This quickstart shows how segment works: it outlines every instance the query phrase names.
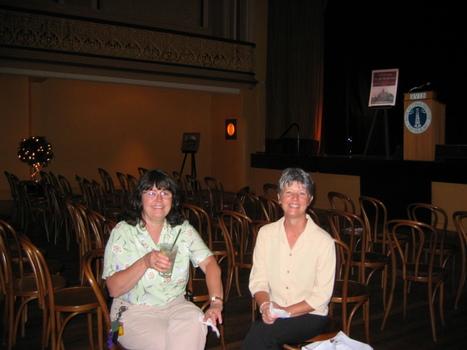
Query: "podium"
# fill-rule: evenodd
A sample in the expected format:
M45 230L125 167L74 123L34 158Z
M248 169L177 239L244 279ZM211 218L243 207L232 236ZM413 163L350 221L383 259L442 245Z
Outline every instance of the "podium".
M433 90L425 92L411 92L404 94L404 160L411 160L434 161L436 145L445 144L445 104L436 100L436 94Z

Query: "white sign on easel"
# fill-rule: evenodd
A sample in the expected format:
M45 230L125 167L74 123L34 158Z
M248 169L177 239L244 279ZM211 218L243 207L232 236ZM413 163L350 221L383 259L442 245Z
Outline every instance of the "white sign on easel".
M373 70L372 73L371 89L370 90L369 107L373 107L394 106L396 102L396 98L397 90L399 69L388 69L384 70Z

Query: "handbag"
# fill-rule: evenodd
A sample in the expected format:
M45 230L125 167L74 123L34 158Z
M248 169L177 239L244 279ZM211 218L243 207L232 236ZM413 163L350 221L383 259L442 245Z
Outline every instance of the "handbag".
M336 336L330 339L322 341L318 341L307 345L301 348L303 350L372 350L373 348L369 345L350 338L344 333L341 330Z

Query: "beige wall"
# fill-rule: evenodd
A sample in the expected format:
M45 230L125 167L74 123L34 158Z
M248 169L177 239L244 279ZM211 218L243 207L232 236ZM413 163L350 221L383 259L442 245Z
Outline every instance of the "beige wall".
M137 167L153 168L158 167L169 172L180 171L184 157L181 151L181 140L184 132L201 132L200 150L196 155L196 164L198 179L211 174L228 183L229 190L233 190L245 181L245 133L239 133L239 140L229 141L224 139L225 118L238 118L239 129L244 128L242 101L241 95L226 94L80 81L72 80L48 79L42 82L29 83L27 78L0 74L0 127L1 133L0 146L1 152L0 169L9 171L24 179L29 175L28 166L17 159L16 154L21 139L30 135L45 136L52 145L55 156L51 163L45 170L66 176L75 186L74 175L100 180L97 168L102 167L115 176L116 171L137 175ZM8 198L9 192L6 176L2 175L0 181L2 199ZM191 173L191 157L187 157L184 173Z

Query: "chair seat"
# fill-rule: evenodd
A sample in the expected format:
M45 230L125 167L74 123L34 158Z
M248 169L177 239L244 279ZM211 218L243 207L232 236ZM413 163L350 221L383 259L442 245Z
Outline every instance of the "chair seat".
M35 276L31 275L32 276L27 276L15 280L15 289L18 293L18 296L22 292L30 294L30 293L35 292L37 293L37 284ZM55 290L57 290L65 288L67 284L67 280L64 277L56 275L52 275L52 282Z
M408 264L406 270L406 274L407 278L414 281L428 279L429 266L425 264L419 264L417 278L415 275L415 264ZM444 279L447 275L446 270L443 268L434 266L432 276L434 282ZM403 276L403 271L399 268L396 269L397 276Z
M242 258L238 255L235 256L235 266L243 268L252 268L253 259L253 255L251 254L244 254L243 256L243 260L240 259Z
M383 254L375 252L366 252L365 255L365 263L367 266L371 264L385 265L389 262L389 258ZM352 256L352 264L354 265L358 265L361 261L361 253L359 252L354 252Z
M95 294L91 287L83 286L78 287L71 287L64 289L56 291L54 295L55 299L55 310L61 312L68 312L73 311L78 312L81 310L88 310L93 309L99 307L99 303Z
M348 281L348 293L347 302L357 302L367 298L369 291L367 285L354 281ZM343 288L343 281L338 279L335 283L331 301L338 302L342 302Z

